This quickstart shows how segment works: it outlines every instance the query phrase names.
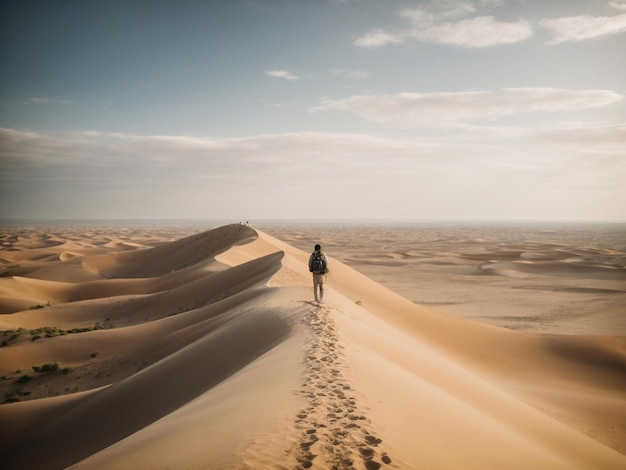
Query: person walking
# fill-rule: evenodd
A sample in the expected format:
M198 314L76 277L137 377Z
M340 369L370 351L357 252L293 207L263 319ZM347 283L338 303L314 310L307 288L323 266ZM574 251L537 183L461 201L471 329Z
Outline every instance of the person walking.
M309 261L309 270L313 276L313 285L315 302L320 303L324 302L324 296L325 278L328 271L328 260L326 255L322 250L320 245L316 244L313 251L310 256Z

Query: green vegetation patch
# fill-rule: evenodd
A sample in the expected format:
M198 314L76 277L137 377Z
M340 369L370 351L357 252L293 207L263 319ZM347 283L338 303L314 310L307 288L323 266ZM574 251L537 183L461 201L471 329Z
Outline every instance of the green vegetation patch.
M48 301L47 304L43 305L40 304L33 306L30 307L30 310L42 309L46 307L50 307L51 305L50 301Z
M22 328L15 330L7 330L2 332L5 339L0 343L0 347L8 346L10 343L16 340L23 334L28 332L31 336L31 341L36 341L44 338L49 338L71 334L81 333L98 330L106 329L107 328L98 322L96 324L90 327L80 328L74 328L69 330L65 330L55 327L50 327L48 326L30 330Z
M72 369L68 367L63 368L62 369L58 363L45 363L39 366L32 366L33 371L40 373L62 372L62 374L66 374L70 373Z
M36 372L44 373L49 372L53 372L58 371L60 367L58 363L45 363L39 366L32 366L32 369Z

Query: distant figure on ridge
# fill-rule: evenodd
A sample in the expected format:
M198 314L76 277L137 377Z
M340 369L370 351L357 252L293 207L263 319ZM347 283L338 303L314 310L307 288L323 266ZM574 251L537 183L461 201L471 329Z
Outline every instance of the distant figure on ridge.
M325 276L328 271L328 261L325 253L321 249L320 245L316 243L314 250L309 259L309 270L313 275L313 283L315 302L322 303L324 299L324 292Z

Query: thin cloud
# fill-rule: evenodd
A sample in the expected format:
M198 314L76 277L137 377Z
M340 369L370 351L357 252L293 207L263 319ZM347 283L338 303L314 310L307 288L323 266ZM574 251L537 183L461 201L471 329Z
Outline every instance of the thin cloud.
M376 28L352 41L355 46L367 48L376 48L390 45L408 43L414 41L468 48L483 48L516 43L529 39L534 33L533 25L524 18L514 22L501 21L490 15L480 15L480 9L502 6L502 2L448 2L434 2L428 6L417 8L407 8L399 12L399 17L410 23L406 27L390 30ZM577 42L626 32L626 13L613 16L600 16L582 15L540 20L537 24L551 33L552 39L546 44L553 45L568 42ZM626 1L610 1L608 6L626 12Z
M609 4L612 7L617 9L626 11L626 1L622 1L610 1Z
M369 73L366 71L355 69L332 69L331 72L333 75L338 76L349 78L363 79L369 77Z
M492 119L515 114L539 111L554 111L583 109L604 106L622 100L624 95L608 90L576 90L545 88L512 88L499 91L428 93L401 93L385 95L359 95L340 100L327 100L311 110L314 112L336 110L351 112L366 120L381 123L391 127L406 128L434 125L438 122L458 122L481 119Z
M145 136L119 133L85 132L57 134L28 132L0 128L0 187L21 184L45 187L56 186L61 182L68 187L80 187L91 184L116 187L158 187L162 184L180 185L183 180L186 186L211 184L220 185L245 183L247 188L261 186L272 190L282 187L286 181L304 188L311 174L318 174L320 181L336 181L350 179L356 174L367 171L368 162L382 162L380 156L395 149L402 155L404 146L395 141L356 134L302 133L267 135L235 139L221 139L187 136ZM411 146L431 146L416 139ZM334 169L329 176L325 170L330 164Z
M367 217L375 206L385 207L389 216L407 217L406 200L425 201L418 211L421 217L453 217L476 210L493 201L493 193L498 194L498 207L507 207L529 188L552 195L555 180L560 183L562 201L591 200L595 207L615 207L602 213L603 218L624 218L615 202L625 198L624 124L589 127L582 125L570 128L528 130L517 134L513 145L509 134L489 141L453 138L385 138L358 134L305 132L256 136L239 139L220 139L186 136L143 136L119 133L84 132L47 134L0 129L0 193L12 195L0 201L5 214L12 216L48 217L54 212L56 217L77 216L68 205L81 201L81 214L105 214L109 217L136 217L157 205L159 217L198 217L193 202L211 208L206 214L230 217L235 213L262 213L269 203L277 215L295 217L319 207L319 191L311 196L310 181L315 180L324 194L333 200L332 215L350 214L355 217ZM20 205L34 197L47 203L36 208ZM432 194L445 196L445 203L433 206ZM372 174L376 175L378 191L372 192ZM536 217L538 213L527 207L527 215ZM550 217L554 215L548 211L540 215ZM287 196L290 210L283 204ZM136 206L127 204L129 200L138 202ZM384 201L379 200L382 193L387 195Z
M208 177L230 175L234 180L257 177L258 172L282 174L286 171L306 177L306 169L321 168L325 173L325 163L332 163L333 171L346 176L363 164L405 162L414 159L417 152L438 157L457 155L459 148L486 148L482 143L471 138L451 140L447 137L409 138L390 138L352 133L303 132L261 135L243 138L218 138L187 136L145 135L94 132L42 133L0 128L0 168L3 174L18 169L25 173L41 172L43 176L56 169L60 172L97 166L103 178L119 179L125 177L127 170L148 180L152 174L159 173L165 177L172 176L171 171L186 173L191 179L204 172ZM535 145L546 143L570 148L578 146L592 151L600 146L612 146L624 158L623 148L626 144L626 123L579 123L568 125L523 129L492 136L489 144L498 149L494 154L509 152L511 135L517 140L531 142Z
M626 14L614 16L601 16L603 17L585 15L542 20L540 24L552 34L553 38L546 44L553 45L572 41L577 42L625 32L626 30Z
M330 0L330 3L334 5L338 5L345 6L349 5L352 3L357 3L363 0Z
M475 5L471 2L467 1L458 1L454 0L452 1L434 2L430 7L440 11L439 15L443 18L447 18L452 19L464 17L476 13L477 10ZM404 12L411 11L411 9L408 9Z
M297 80L300 78L291 72L286 70L271 70L265 72L267 75L273 77L288 80Z
M42 97L30 97L24 101L24 104L29 105L37 105L60 104L68 104L72 102L66 100L58 99L54 99Z
M430 15L426 15L420 10L407 10L402 14L412 22L414 26L410 32L410 36L418 41L470 48L482 48L514 43L526 40L533 35L533 28L529 23L523 20L514 23L497 21L493 16L482 16L451 22L439 22Z
M548 143L560 146L567 146L591 152L607 148L614 149L616 155L621 155L623 161L626 149L626 123L618 123L614 124L608 123L596 124L581 123L549 129L541 129L533 132L529 137L536 142L541 143Z
M468 48L482 48L514 43L526 40L533 35L533 27L526 20L520 20L516 22L505 22L499 21L492 16L477 16L469 18L463 18L476 12L476 8L472 2L455 3L445 3L445 10L435 13L424 8L405 9L400 12L399 16L409 22L409 27L396 31L385 31L381 29L376 29L356 39L353 44L360 47L373 48L413 41L424 42Z
M291 101L285 102L281 102L271 103L267 105L276 108L289 108L297 105L299 101L295 100Z
M392 44L398 44L406 41L406 36L404 32L396 33L389 33L379 29L376 29L356 39L353 43L355 46L367 48L374 48Z

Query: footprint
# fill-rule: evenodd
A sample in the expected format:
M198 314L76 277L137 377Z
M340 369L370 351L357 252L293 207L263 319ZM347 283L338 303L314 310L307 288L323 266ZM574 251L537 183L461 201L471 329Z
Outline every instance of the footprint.
M297 416L302 434L295 450L298 469L314 467L313 460L316 456L311 453L314 443L320 455L316 457L338 470L353 469L355 465L364 470L376 470L392 460L387 454L378 450L382 440L373 435L368 430L369 422L354 396L348 391L352 388L343 375L345 347L338 343L337 328L330 313L325 310L317 310L304 317L302 323L310 331L303 357L302 363L305 368L305 379L298 393L307 397L308 405Z
M382 466L381 464L377 462L372 460L368 460L367 462L366 460L365 466L366 470L377 470L381 468Z
M365 440L368 444L373 445L377 445L381 443L382 441L382 440L371 435L369 435L365 437Z
M311 468L313 464L313 459L317 456L309 452L308 453L298 459L298 460L301 464L303 468Z
M372 458L374 454L374 450L370 448L366 447L362 448L360 448L359 451L363 458L370 459Z
M315 435L311 436L311 440L306 442L300 443L301 450L302 449L306 451L309 451L310 447L314 444L320 439L315 436L313 436Z

